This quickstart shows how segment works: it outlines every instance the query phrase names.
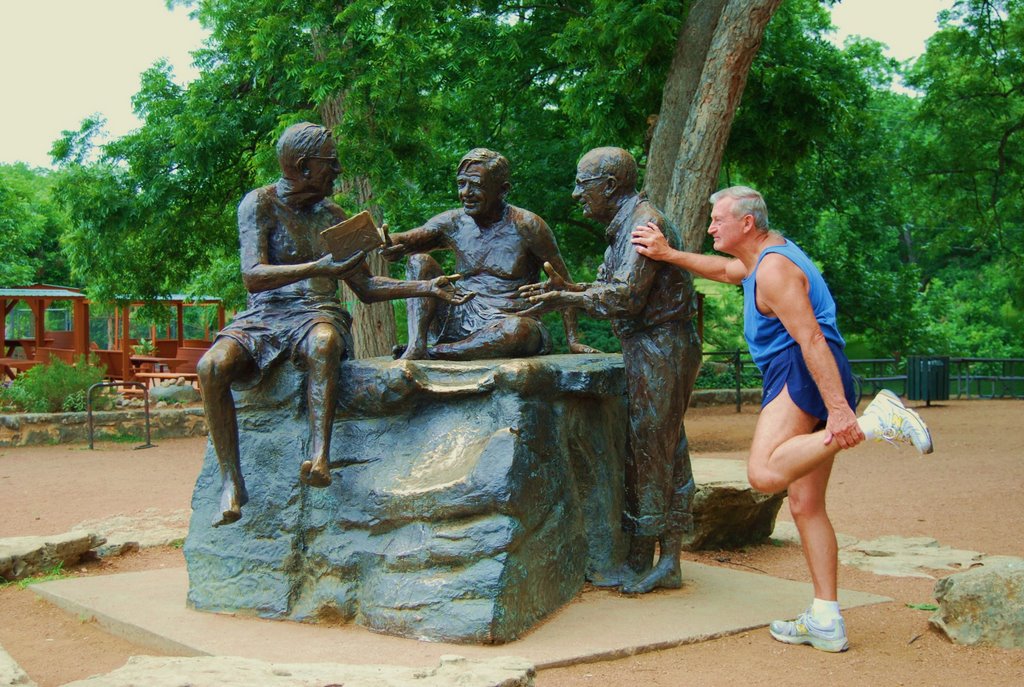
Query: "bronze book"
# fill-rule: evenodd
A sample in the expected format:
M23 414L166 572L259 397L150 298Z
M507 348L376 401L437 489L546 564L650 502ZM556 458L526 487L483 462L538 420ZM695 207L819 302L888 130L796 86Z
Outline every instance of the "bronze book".
M368 211L362 211L354 216L322 231L321 235L330 250L335 261L343 261L361 250L367 253L384 245L385 241L382 231L377 227L372 217Z

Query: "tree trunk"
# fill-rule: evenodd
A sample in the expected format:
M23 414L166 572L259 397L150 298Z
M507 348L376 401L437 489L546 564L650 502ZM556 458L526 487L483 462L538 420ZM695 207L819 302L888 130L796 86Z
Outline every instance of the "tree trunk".
M681 230L685 250L699 251L703 243L709 209L707 199L716 186L721 162L735 112L739 104L751 64L761 44L765 27L782 0L695 0L682 29L664 91L660 116L654 132L645 183L649 196Z
M391 355L393 346L397 343L395 315L392 302L362 303L343 282L342 287L342 300L346 302L353 317L352 333L354 344L353 358L367 358ZM374 196L370 180L363 175L349 176L345 175L340 182L342 193L354 195L360 208L368 210L379 225L382 218L381 209L373 202ZM333 129L340 123L343 112L343 98L339 96L321 103L320 112L326 127ZM367 257L367 264L374 275L388 276L388 263L375 251Z

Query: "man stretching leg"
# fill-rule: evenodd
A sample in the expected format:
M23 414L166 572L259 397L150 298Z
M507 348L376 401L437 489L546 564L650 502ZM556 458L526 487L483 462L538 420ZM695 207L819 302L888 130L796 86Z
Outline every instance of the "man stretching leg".
M842 652L849 647L837 600L837 542L825 505L826 489L835 455L870 438L913 444L922 453L932 452L931 436L923 421L891 392L882 391L858 420L850 365L843 351L844 342L836 326L836 307L823 277L805 253L785 237L768 229L767 209L761 195L748 187L732 187L713 194L710 230L715 249L734 257L729 258L678 251L669 246L656 224L635 227L632 242L641 255L675 265L711 280L744 286L744 334L754 360L763 374L763 401L748 460L748 480L756 490L773 494L788 488L790 510L799 531L804 555L811 575L815 597L811 607L795 621L774 621L769 628L774 639L793 644L809 644L824 651Z

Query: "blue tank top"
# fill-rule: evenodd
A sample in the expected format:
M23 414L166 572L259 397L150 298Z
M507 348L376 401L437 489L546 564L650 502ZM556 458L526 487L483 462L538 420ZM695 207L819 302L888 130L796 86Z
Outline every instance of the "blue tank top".
M757 270L764 257L771 253L777 253L786 257L805 273L809 283L809 296L813 311L825 338L843 348L845 343L837 328L835 302L820 272L811 260L798 246L786 239L785 244L766 248L760 255L755 270L742 281L744 297L744 335L754 362L762 372L777 354L796 343L777 317L768 317L758 312L755 295Z

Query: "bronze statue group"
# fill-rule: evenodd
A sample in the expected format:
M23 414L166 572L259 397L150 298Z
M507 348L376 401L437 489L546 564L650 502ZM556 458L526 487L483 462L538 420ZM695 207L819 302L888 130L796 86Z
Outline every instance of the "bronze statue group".
M469 152L456 168L460 207L435 216L416 229L390 235L382 253L389 261L409 257L405 281L372 275L361 252L336 261L319 233L346 217L330 197L340 168L330 131L306 122L286 129L277 145L281 179L247 194L238 209L242 277L249 294L249 305L221 332L198 366L208 425L223 481L217 526L237 521L248 498L242 474L232 388L255 386L270 368L288 358L305 371L311 453L298 466L299 479L313 488L330 485L330 442L341 361L352 354L351 318L337 298L340 279L363 301L409 298L408 344L395 355L405 359L467 360L542 355L551 352L551 338L539 316L554 309L561 312L570 353L597 353L578 339L577 313L610 320L621 346L626 378L629 423L622 528L631 537L627 558L619 568L596 572L590 582L631 594L682 587L681 542L692 523L691 502L695 489L683 419L701 360L692 274L744 287L744 334L764 378L763 402L747 465L751 486L768 494L786 490L814 587L813 603L794 621L773 621L769 632L780 641L840 652L849 646L837 599L837 545L825 507L825 491L835 455L869 438L911 444L925 454L933 447L924 421L890 392L882 391L858 419L852 377L829 288L813 263L795 244L770 229L764 200L755 190L737 186L713 194L710 233L723 257L683 251L679 232L637 188L637 163L627 150L611 147L592 149L579 160L572 197L581 204L584 216L604 226L608 247L594 283L573 283L549 226L538 215L506 202L511 186L507 159L482 147ZM445 276L430 251L452 250L456 274Z

